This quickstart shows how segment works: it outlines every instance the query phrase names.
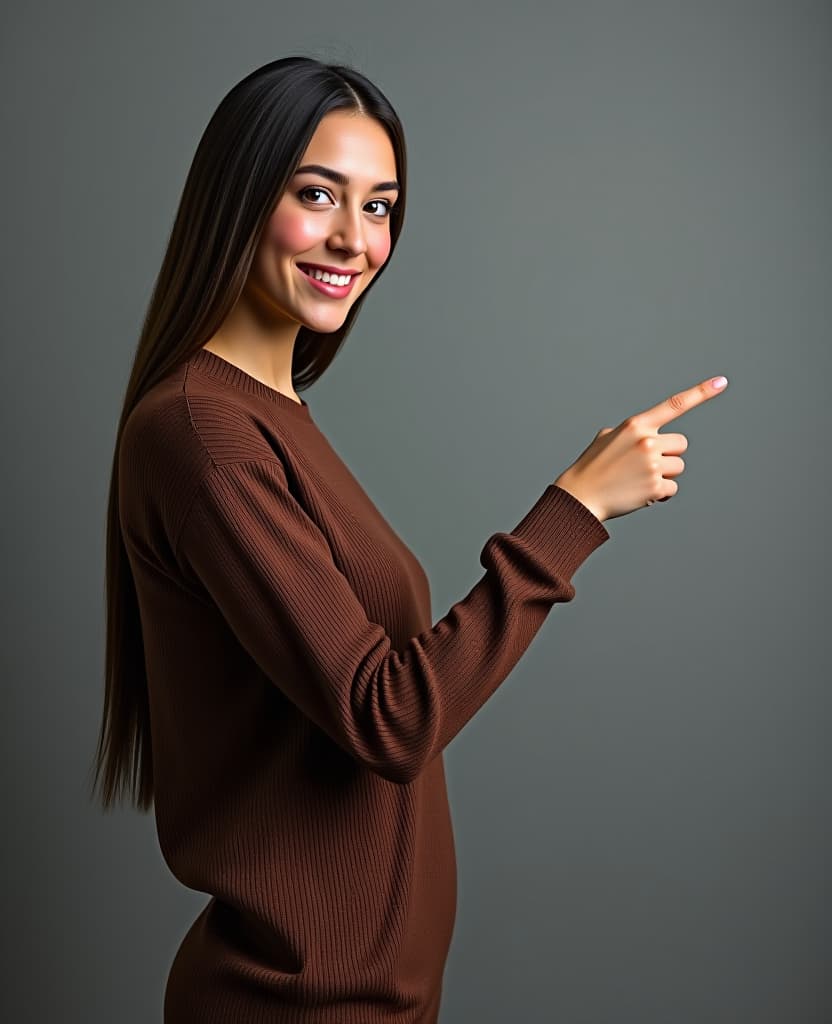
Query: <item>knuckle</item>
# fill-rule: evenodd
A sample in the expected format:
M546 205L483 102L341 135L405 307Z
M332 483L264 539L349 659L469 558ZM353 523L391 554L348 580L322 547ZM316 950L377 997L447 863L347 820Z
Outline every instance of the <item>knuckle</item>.
M637 415L634 414L629 416L622 422L621 426L623 430L629 433L634 433L640 430L640 421Z
M675 393L668 398L668 403L676 412L681 413L686 409L686 404L684 396L680 391L679 393Z
M647 452L652 451L655 446L656 438L652 436L649 435L638 438L637 446Z

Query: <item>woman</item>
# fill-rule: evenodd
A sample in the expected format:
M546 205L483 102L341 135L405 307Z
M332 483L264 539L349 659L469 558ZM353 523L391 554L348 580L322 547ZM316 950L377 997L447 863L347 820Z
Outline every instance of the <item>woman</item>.
M455 921L456 864L441 752L511 672L555 603L572 600L574 571L609 535L602 522L676 493L686 438L657 428L718 391L707 382L600 433L575 463L545 488L519 524L486 540L480 559L486 573L444 617L432 623L428 580L413 554L384 519L321 432L301 392L322 375L346 337L367 293L384 270L402 229L406 190L405 142L399 119L381 92L354 69L298 56L275 61L248 75L224 97L198 145L141 336L118 429L110 495L107 544L107 638L105 707L95 767L106 808L128 785L138 808L154 806L161 851L177 879L211 898L182 940L167 981L163 1011L166 1022L304 1022L308 1024L427 1024L438 1020L443 971Z

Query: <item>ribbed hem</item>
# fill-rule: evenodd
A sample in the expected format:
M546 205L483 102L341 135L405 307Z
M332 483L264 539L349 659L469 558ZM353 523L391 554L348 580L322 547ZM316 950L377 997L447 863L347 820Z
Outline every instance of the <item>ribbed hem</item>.
M557 485L550 484L511 533L531 543L550 566L569 580L590 553L611 537L603 523L581 502L570 493Z
M218 381L223 384L231 386L269 401L299 419L307 421L311 421L311 412L307 402L303 398L298 402L254 377L224 358L204 348L200 348L187 362L195 370Z

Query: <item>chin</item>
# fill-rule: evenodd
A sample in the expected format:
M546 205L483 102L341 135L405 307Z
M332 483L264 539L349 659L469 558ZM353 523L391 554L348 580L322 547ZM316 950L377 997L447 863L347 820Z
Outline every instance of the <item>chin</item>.
M301 318L299 322L303 326L312 331L322 334L328 334L339 330L344 324L348 310L340 318L336 317L322 318Z

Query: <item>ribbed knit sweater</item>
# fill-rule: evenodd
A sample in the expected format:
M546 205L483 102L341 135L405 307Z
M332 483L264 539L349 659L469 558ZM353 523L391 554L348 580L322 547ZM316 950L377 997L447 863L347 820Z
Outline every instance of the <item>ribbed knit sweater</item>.
M165 1024L436 1024L456 910L456 862L442 751L509 675L555 604L573 599L575 569L610 536L601 521L567 491L549 483L516 527L489 536L479 555L484 572L465 596L433 623L428 580L417 558L377 509L317 425L308 404L273 389L204 348L142 396L124 426L118 462L120 523L139 602L151 720L154 808L161 853L178 881L211 897L184 936L172 963L164 995Z

